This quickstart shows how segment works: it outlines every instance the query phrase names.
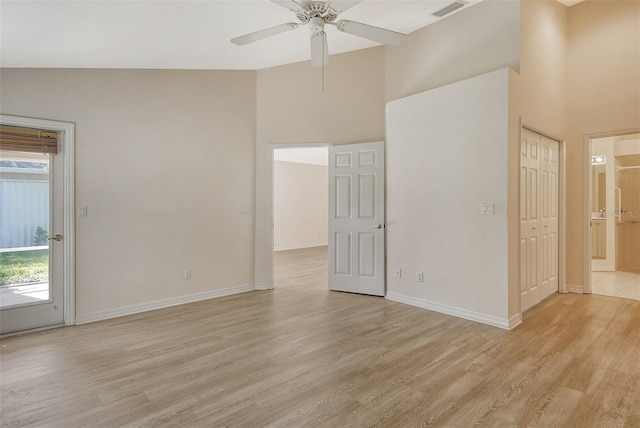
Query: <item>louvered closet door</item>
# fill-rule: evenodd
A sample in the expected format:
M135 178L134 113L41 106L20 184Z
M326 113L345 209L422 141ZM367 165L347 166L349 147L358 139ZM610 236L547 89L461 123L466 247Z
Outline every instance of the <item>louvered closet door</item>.
M520 268L521 310L526 310L558 290L558 167L559 143L532 131L523 128L521 144L520 201Z

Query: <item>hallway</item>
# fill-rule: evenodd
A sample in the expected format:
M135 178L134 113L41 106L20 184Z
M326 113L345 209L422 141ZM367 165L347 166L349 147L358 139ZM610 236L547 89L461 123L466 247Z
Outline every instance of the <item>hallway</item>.
M595 294L629 299L640 300L640 274L620 271L610 272L598 272L594 271L592 274L592 293Z

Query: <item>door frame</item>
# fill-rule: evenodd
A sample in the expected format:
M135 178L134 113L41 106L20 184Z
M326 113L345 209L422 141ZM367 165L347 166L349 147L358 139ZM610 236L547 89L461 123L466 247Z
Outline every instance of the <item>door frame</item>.
M591 172L592 140L602 138L613 137L631 134L636 134L640 133L640 128L632 128L634 129L587 134L584 137L584 151L583 165L584 169L583 176L583 207L582 211L583 221L583 238L584 242L583 249L583 274L584 282L581 293L592 294L591 235L590 225L591 219L591 195L592 191Z
M270 178L266 184L268 194L267 209L270 214L270 231L268 235L269 261L268 267L269 271L270 284L266 284L266 287L260 287L259 290L270 290L274 289L275 282L274 273L274 213L274 170L273 166L274 158L274 152L276 149L293 148L302 148L325 147L333 146L335 143L331 142L309 143L298 143L269 143L268 146L267 167L266 165L267 176ZM328 219L328 211L327 216Z
M63 191L64 229L61 233L65 236L62 241L63 245L64 264L63 271L63 303L64 325L75 325L75 319L75 188L75 123L0 114L0 124L11 126L46 129L59 132L62 149L61 154L64 160L63 181Z
M518 144L520 145L522 140L522 130L527 129L551 139L559 142L558 177L558 283L558 292L564 294L569 292L566 282L566 182L566 141L564 137L553 132L547 131L535 126L524 120L521 120ZM522 196L518 186L518 222L520 218L520 199ZM521 174L521 158L519 155L518 166L518 174ZM520 278L520 257L518 254L518 278ZM522 314L522 300L520 294L520 314ZM520 247L518 244L518 252Z

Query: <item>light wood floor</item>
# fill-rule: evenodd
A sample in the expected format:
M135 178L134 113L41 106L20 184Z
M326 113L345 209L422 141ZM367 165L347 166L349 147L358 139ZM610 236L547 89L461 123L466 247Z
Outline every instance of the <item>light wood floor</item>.
M325 427L472 426L552 426L561 427L640 426L640 302L609 297L571 294L554 296L525 315L524 324L511 332L377 298L326 291L326 250L316 249L278 253L277 289L221 298L95 323L1 339L1 423L3 427L105 427L128 426L206 427L317 426Z

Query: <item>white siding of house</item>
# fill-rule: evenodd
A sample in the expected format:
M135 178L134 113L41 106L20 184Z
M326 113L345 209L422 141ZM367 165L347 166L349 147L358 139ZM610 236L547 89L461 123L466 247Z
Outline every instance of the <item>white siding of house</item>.
M36 228L40 226L49 232L49 182L37 180L4 180L0 181L0 248L28 247L33 245Z

